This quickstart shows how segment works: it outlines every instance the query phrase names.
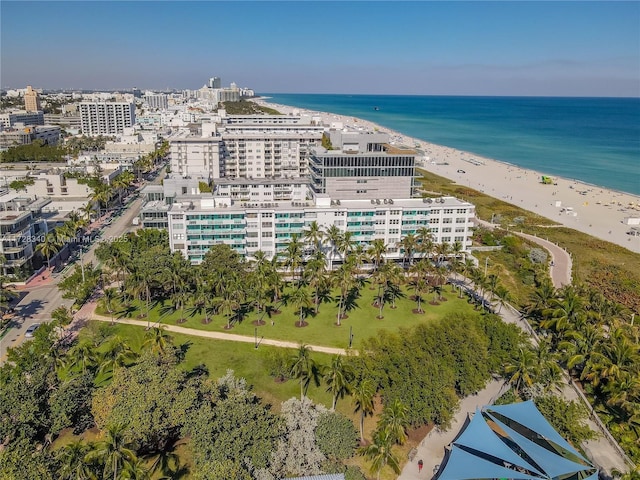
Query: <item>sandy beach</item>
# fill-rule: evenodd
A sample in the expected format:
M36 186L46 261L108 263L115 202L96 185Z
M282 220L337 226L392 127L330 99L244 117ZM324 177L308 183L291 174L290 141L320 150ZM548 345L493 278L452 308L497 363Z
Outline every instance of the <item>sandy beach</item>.
M439 175L545 217L558 223L601 239L609 241L640 254L640 236L632 236L627 233L633 227L624 223L626 217L640 218L640 196L611 190L570 179L552 176L553 184L541 184L541 176L546 173L526 169L466 152L412 138L365 120L326 112L318 112L268 102L268 99L256 99L257 103L273 108L285 114L296 114L320 117L325 125L341 123L346 127L365 130L377 130L389 133L393 144L411 147L418 151L417 162L418 166Z

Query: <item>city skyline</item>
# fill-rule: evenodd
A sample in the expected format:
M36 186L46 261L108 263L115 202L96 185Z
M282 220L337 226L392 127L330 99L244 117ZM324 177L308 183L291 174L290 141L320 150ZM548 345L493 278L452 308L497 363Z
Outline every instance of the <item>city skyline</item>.
M231 81L260 93L336 93L359 94L566 96L640 96L640 3L636 2L158 2L23 2L4 1L1 5L1 88L22 88L124 90L135 86L145 89L199 89L211 76L219 76L226 87ZM47 54L37 56L25 54L45 46Z

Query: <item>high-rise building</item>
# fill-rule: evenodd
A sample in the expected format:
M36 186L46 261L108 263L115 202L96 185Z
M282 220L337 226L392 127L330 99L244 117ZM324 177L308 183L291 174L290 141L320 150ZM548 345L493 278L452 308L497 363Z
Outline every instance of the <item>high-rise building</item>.
M255 178L289 178L307 175L310 151L313 146L319 145L322 137L323 127L305 122L301 117L275 116L239 116L227 116L219 126L212 124L202 124L202 136L194 136L182 133L169 138L171 165L172 172L185 176L199 176L210 179L223 177L228 178L248 177Z
M218 77L213 77L209 78L209 85L208 83L209 88L217 88L217 89L221 88L221 79Z
M82 132L87 135L110 135L123 133L124 128L133 126L135 122L135 104L127 102L82 102L79 107L81 120Z
M149 108L152 109L166 110L168 107L168 98L166 94L145 94L145 100Z
M27 86L27 90L24 95L25 108L26 112L37 112L42 110L39 97L38 92L34 90L31 86Z

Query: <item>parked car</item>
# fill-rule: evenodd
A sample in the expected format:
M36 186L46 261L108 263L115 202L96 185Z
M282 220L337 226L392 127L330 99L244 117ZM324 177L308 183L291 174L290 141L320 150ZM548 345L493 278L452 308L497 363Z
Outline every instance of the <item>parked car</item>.
M459 169L458 168L457 173L461 173L462 174L466 173L465 170L461 169Z
M40 327L40 324L38 323L30 325L25 333L25 337L28 338L30 338L34 336L35 331Z

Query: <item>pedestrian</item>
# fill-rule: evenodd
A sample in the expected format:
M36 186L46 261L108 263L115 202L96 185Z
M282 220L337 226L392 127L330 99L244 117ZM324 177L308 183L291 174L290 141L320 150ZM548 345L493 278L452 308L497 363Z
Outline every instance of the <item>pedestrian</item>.
M418 462L419 473L420 473L422 469L424 464L422 459L421 458Z

